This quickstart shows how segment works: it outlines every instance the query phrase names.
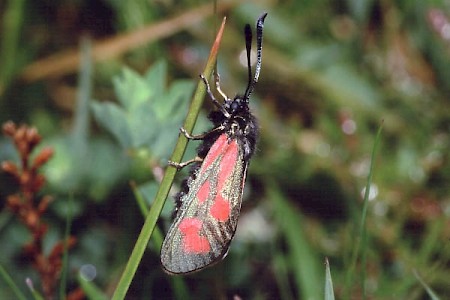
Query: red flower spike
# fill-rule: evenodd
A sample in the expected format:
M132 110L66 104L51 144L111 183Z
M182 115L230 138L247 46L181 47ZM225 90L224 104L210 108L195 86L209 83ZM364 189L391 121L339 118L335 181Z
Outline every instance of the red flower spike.
M64 242L57 243L49 255L45 256L42 246L44 237L48 230L48 226L42 222L41 215L46 211L49 204L53 199L49 196L43 196L36 206L37 195L45 183L45 179L44 175L38 173L40 167L48 161L53 156L53 149L48 147L39 152L31 163L30 155L33 150L41 141L41 137L35 128L24 125L18 127L12 122L7 122L2 126L4 134L12 138L14 144L19 154L21 161L20 167L13 163L8 161L1 164L2 169L16 178L20 186L20 193L7 196L7 205L10 210L19 217L20 221L25 225L30 232L32 237L31 241L24 246L24 252L40 276L43 294L46 299L51 299L55 298L56 287L59 281L62 264L62 257L64 250ZM70 237L67 243L69 249L76 243L76 238ZM77 298L72 295L72 300ZM78 293L78 297L82 294Z
M41 174L37 174L35 177L31 187L32 191L36 192L40 190L44 185L46 181L45 176Z
M13 176L17 178L19 177L19 175L17 165L10 161L4 161L3 163L2 161L1 167L4 172L8 173Z
M19 178L20 182L19 182L22 187L27 191L29 190L30 183L32 180L32 175L30 171L28 170L23 170L22 173Z
M27 128L26 133L26 139L30 146L30 149L32 149L41 141L41 137L38 133L37 129L34 127L30 127L32 128Z
M54 152L53 148L49 147L44 147L35 158L33 161L32 168L33 169L37 169L39 168L47 162L53 156Z
M17 143L19 141L25 141L26 139L26 134L27 128L23 125L22 125L18 128L17 128L15 132L13 137L15 142Z
M39 204L37 209L39 213L40 214L42 215L47 209L49 204L53 201L53 197L47 195L43 197Z
M8 196L7 197L7 204L10 209L14 212L18 212L19 210L22 206L22 202L18 195L10 195Z
M36 211L32 210L28 212L25 217L25 224L30 228L37 228L40 222L40 216Z
M65 249L65 243L64 241L60 241L56 244L55 244L49 256L50 261L51 260L53 259L54 260L60 258L64 253ZM76 243L76 238L74 237L69 237L69 239L67 241L67 249L69 249L75 245Z
M14 122L10 121L9 121L5 123L4 123L2 127L3 133L7 136L12 137L14 134L16 130L16 126Z

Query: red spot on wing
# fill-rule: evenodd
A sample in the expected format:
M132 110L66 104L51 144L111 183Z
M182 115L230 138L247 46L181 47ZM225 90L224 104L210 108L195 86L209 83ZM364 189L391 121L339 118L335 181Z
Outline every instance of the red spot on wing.
M208 253L210 250L210 246L209 242L206 237L200 236L199 233L204 222L196 218L185 218L179 223L179 228L183 236L183 240L182 242L184 250L189 253L193 253L197 254L204 253Z
M185 218L180 222L179 227L180 230L183 234L188 235L190 234L199 232L203 224L204 223L200 220L196 218Z
M203 173L213 162L213 161L217 159L221 153L226 150L227 142L227 138L226 134L221 134L211 147L203 161L200 171L200 173Z
M226 152L223 156L220 164L218 182L218 191L221 191L226 181L235 167L238 155L238 146L236 140L232 140L232 141L228 146Z
M200 204L207 200L209 195L210 189L210 184L208 180L206 180L200 188L198 192L197 193L197 197L199 204Z
M229 201L223 197L221 193L224 186L227 180L232 173L235 167L238 156L238 146L236 140L232 140L227 146L223 155L221 159L218 174L218 185L217 190L218 192L210 209L210 213L213 218L219 221L224 221L228 220L231 212L231 209Z
M183 240L184 251L185 251L189 253L193 253L197 254L208 253L210 250L210 246L209 242L206 237L204 237L197 235L193 235L188 237L186 235Z
M229 202L224 199L219 193L216 197L213 204L210 209L211 216L217 220L222 222L228 220L231 211Z

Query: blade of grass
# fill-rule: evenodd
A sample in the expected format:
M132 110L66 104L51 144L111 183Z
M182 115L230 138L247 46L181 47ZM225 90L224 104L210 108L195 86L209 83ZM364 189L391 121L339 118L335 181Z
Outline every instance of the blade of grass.
M135 198L138 204L140 210L144 218L148 215L149 210L147 206L146 202L143 196L139 191L135 183L136 182L130 182L130 185ZM153 239L151 240L154 242L155 248L159 249L161 247L163 240L163 235L161 231L156 225L152 234Z
M330 268L329 261L327 257L325 260L326 273L325 280L325 300L333 300L335 299L334 294L332 278Z
M376 135L374 145L372 149L370 169L369 169L363 202L363 207L361 215L361 220L359 226L359 233L356 239L355 244L352 255L350 266L348 270L347 277L346 285L347 297L345 298L350 298L351 289L350 285L352 284L357 261L361 251L361 285L363 293L362 294L362 299L366 299L365 280L365 276L366 254L367 241L366 226L366 219L369 199L370 187L372 180L376 153L381 137L383 122L380 125Z
M2 19L2 34L0 34L0 63L1 67L0 70L0 98L13 77L17 67L15 66L20 48L19 47L19 42L21 35L21 30L24 23L24 8L26 4L26 0L19 0L15 1L7 1L5 6L3 4Z
M273 252L273 262L272 267L275 271L274 274L276 283L280 292L280 300L291 300L296 299L292 293L291 289L289 285L289 268L287 265L287 260L285 256L279 251Z
M77 159L81 159L85 156L87 151L89 115L88 111L89 107L89 100L91 99L92 83L92 45L91 40L87 37L82 37L80 45L80 55L81 57L79 69L79 80L78 84L75 119L71 134L71 140L77 156ZM66 219L66 224L64 240L63 266L61 272L60 288L59 289L60 299L64 299L66 296L67 272L68 266L68 241L70 237L70 233L72 217L72 209L73 205L72 201L73 195L69 198Z
M34 285L31 279L30 278L26 278L26 283L31 292L34 299L37 300L44 300L44 298L34 287Z
M149 241L165 202L174 179L176 172L176 167L169 166L166 171L152 206L149 212L124 271L112 298L114 300L124 299ZM194 95L183 127L190 133L192 132L200 110L206 90L203 82L199 80L196 91ZM224 18L211 50L203 75L207 78L211 76L215 63L225 25L226 18ZM180 134L174 151L170 161L180 162L184 154L188 140L184 135Z
M189 295L187 287L182 277L175 277L175 276L171 278L171 281L174 293L175 299L189 299L187 295ZM148 213L148 209L145 200L143 196L139 191L135 183L131 181L130 185L136 200L137 200L140 210L144 218ZM160 249L163 241L163 235L159 227L155 226L154 231L152 235L154 244L156 249Z
M3 279L11 289L17 298L17 299L21 300L25 300L27 299L26 297L15 283L4 267L0 264L0 277L3 278Z
M75 118L71 132L72 141L76 154L81 158L85 157L88 148L89 122L89 103L92 96L92 87L93 83L92 76L93 71L92 52L92 42L89 37L85 36L80 39L80 48L79 53L80 57L79 74L76 101Z
M440 251L436 248L441 247L440 238L445 227L448 226L446 222L447 222L446 217L440 217L426 224L426 231L425 238L418 253L417 258L417 262L420 266L422 264L426 265L433 261L432 255L436 251Z
M140 193L136 184L134 181L132 181L129 183L134 196L139 207L139 209L144 217L148 214L148 210L147 205L144 198L141 193Z
M304 230L302 216L289 202L282 194L279 187L272 183L266 182L265 186L269 187L268 196L273 202L276 220L285 238L288 249L288 268L293 273L296 285L300 294L300 299L316 299L323 287L320 272L321 268L320 263L315 253L308 243Z
M63 264L61 272L60 289L59 288L60 294L60 299L65 299L66 295L67 276L68 264L68 241L69 241L72 222L72 205L73 195L72 195L69 200L66 218L66 224L64 238Z
M92 281L87 280L81 275L78 276L78 281L87 298L90 299L100 300L104 300L108 299L108 298L101 289L96 286ZM62 298L60 299L64 299L66 298Z
M413 270L413 272L415 276L425 289L427 293L430 297L433 300L440 300L440 299L436 294L425 282L421 277L416 270Z

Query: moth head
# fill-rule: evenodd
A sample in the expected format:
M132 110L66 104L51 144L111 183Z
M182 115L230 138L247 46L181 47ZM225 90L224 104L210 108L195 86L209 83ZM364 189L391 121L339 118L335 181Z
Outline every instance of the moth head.
M236 95L234 99L226 102L228 102L225 106L226 110L228 111L231 116L238 115L249 111L248 105L249 103L248 98L238 95Z

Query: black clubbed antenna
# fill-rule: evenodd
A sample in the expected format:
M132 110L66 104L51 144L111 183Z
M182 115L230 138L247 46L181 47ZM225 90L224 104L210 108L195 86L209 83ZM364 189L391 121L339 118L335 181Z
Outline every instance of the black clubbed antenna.
M252 80L252 74L250 58L251 50L252 34L250 26L247 24L245 27L246 50L247 54L248 74L248 84L243 98L248 99L253 90L255 85L258 81L261 68L262 60L262 48L263 32L264 20L268 13L263 13L258 19L256 25L257 52L257 60L254 78Z
M253 83L252 84L253 77L252 79L251 59L251 52L252 36L252 32L251 28L249 24L246 24L244 29L246 45L247 64L248 70L248 83L244 96L244 98L248 98L249 94L251 93L250 89Z

